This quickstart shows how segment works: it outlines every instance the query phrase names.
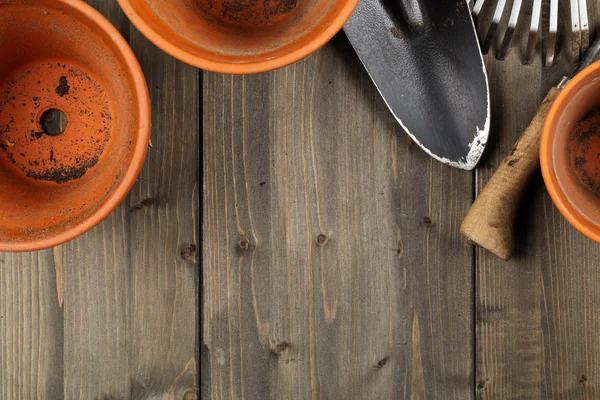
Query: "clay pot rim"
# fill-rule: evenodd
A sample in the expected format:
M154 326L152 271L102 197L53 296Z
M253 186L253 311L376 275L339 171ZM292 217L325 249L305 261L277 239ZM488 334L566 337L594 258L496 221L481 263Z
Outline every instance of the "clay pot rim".
M123 67L133 86L133 94L136 101L139 118L137 130L138 136L136 145L132 149L131 161L121 181L99 207L95 209L91 215L61 233L45 238L16 242L0 242L0 251L18 252L33 251L50 248L67 242L90 230L108 216L124 199L133 185L143 165L147 150L150 136L150 118L151 112L149 94L144 75L138 61L130 47L121 34L105 17L92 7L82 1L62 0L54 0L83 15L88 20L82 21L86 25L90 23L96 24L100 31L104 32L107 38L112 40L108 45L116 48L120 59L124 62Z
M208 60L181 49L162 37L159 33L146 23L131 5L130 0L117 0L123 10L135 27L149 40L162 50L177 59L195 67L214 72L230 74L250 74L271 71L288 65L300 60L316 51L324 45L340 30L351 15L358 4L359 0L344 0L346 3L341 10L329 24L326 29L317 36L299 48L289 53L269 60L245 63L230 63Z
M548 191L554 203L564 217L581 233L592 240L600 243L600 232L597 227L593 225L584 217L574 209L562 190L558 182L552 160L552 141L557 133L552 128L560 119L562 112L576 94L578 86L581 82L600 77L600 61L596 61L574 77L559 94L554 101L547 115L543 128L540 145L540 162L543 178Z

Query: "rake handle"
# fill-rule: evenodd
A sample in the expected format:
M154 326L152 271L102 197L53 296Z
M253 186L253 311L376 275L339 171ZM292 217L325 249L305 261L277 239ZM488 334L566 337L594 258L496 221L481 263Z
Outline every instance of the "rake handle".
M471 207L461 225L461 233L474 243L490 251L505 260L509 259L514 249L516 217L518 213L519 205L528 183L539 167L539 151L540 141L543 125L551 105L553 101L559 92L558 88L552 88L548 93L530 124L515 144L510 154L506 157Z

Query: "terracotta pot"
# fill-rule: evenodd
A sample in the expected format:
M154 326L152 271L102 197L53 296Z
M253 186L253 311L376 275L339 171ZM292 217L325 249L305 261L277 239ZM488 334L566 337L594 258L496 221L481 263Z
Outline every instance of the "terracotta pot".
M275 69L294 62L308 55L323 45L340 30L358 3L357 0L146 0L118 0L125 13L144 35L161 49L182 61L200 68L218 72L239 74L260 72Z
M0 0L0 48L2 55L0 66L0 251L28 251L51 247L72 239L90 229L108 215L123 199L133 184L143 163L149 140L150 116L149 96L144 77L137 61L128 45L115 28L95 10L79 0Z
M562 91L555 100L549 112L543 130L540 149L540 162L545 183L555 204L568 221L583 234L600 243L600 62L596 62L577 75Z

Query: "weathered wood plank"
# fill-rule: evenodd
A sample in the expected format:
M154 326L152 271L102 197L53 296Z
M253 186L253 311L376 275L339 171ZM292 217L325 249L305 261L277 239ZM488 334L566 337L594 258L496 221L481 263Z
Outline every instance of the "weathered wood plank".
M54 250L55 261L62 269L62 289L64 324L64 399L89 398L93 399L107 397L125 398L129 392L130 376L128 357L128 318L132 313L128 305L128 277L127 246L121 245L127 241L126 221L129 211L122 205L105 221L86 235Z
M519 234L515 256L507 263L482 250L477 251L476 307L477 329L477 393L479 398L598 398L600 375L600 342L596 335L600 327L600 320L592 309L600 300L598 273L599 246L585 238L567 223L554 206L539 175L532 184L519 219ZM569 68L563 48L556 66L550 69L542 69L540 59L532 66L524 67L519 64L527 33L519 33L523 40L519 50L515 49L505 61L497 61L488 56L488 69L492 72L490 82L493 102L493 137L488 155L478 170L477 188L482 188L529 122L550 86L555 85ZM587 2L591 10L590 21L598 21L600 17L600 3Z
M345 39L341 34L322 50L302 61L271 73L249 76L232 76L210 73L204 74L204 149L203 224L204 339L210 355L210 388L214 399L315 398L471 398L473 381L472 282L472 248L459 237L460 219L472 201L472 174L448 168L427 157L399 128Z
M152 143L142 173L125 202L101 224L86 235L52 250L26 254L0 254L0 399L80 399L108 399L191 398L197 393L198 333L198 258L195 253L199 226L198 183L199 72L162 53L132 27L116 3L98 0L89 2L113 22L130 42L145 72L151 94L153 118Z
M172 58L154 46L132 27L130 43L143 68L151 95L153 120L152 143L144 168L130 196L129 207L133 209L143 208L131 214L129 245L131 252L131 266L129 272L131 281L129 326L131 343L132 398L141 399L169 395L176 399L183 398L183 392L197 390L199 342L198 338L199 314L198 290L199 259L197 252L199 221L199 177L198 173L199 119L199 71Z
M36 398L43 399L51 399L62 398L63 392L63 315L59 302L52 250L23 254L0 253L0 399Z

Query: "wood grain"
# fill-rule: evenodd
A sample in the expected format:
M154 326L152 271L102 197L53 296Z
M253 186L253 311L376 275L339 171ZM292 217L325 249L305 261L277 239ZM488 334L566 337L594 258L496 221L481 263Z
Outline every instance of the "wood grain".
M214 399L256 399L277 398L304 399L471 398L473 393L472 247L460 238L459 224L471 201L472 174L434 162L400 130L344 37L339 35L326 47L302 61L271 73L249 76L232 76L209 73L204 75L203 210L204 339L210 356L210 390Z
M165 55L133 29L115 1L98 0L89 2L111 20L129 41L143 68L151 94L153 119L152 142L142 173L127 199L102 223L84 236L51 250L24 254L0 254L0 399L142 399L159 398L180 399L198 396L198 274L199 258L195 255L199 229L198 128L199 71Z
M199 348L198 258L197 253L199 222L198 128L199 124L199 71L168 56L145 39L139 32L132 30L130 42L143 68L151 94L153 121L152 145L138 184L131 192L129 206L131 211L130 240L131 256L131 264L139 267L130 270L132 296L130 306L133 314L130 321L133 359L137 361L132 370L136 397L141 399L168 394L178 400L181 393L197 387L197 367Z
M52 250L34 253L20 254L0 253L0 399L57 399L62 397L64 384L63 369L63 342L64 317L58 301L55 274L53 263Z
M600 398L600 341L597 334L600 328L600 321L594 307L600 300L598 265L600 246L585 238L569 225L554 206L538 174L527 193L518 221L518 231L515 256L506 263L484 250L477 250L476 308L477 330L477 397L495 399ZM494 139L487 158L479 167L477 181L478 190L483 188L495 169L509 153L515 141L531 120L548 89L557 84L561 76L569 70L569 52L562 49L557 65L550 69L542 69L539 58L534 65L525 67L518 64L525 44L521 43L520 49L512 52L505 62L487 59L492 94L494 130L490 133ZM599 33L600 3L588 1L593 38ZM568 40L563 39L563 46L568 45Z

